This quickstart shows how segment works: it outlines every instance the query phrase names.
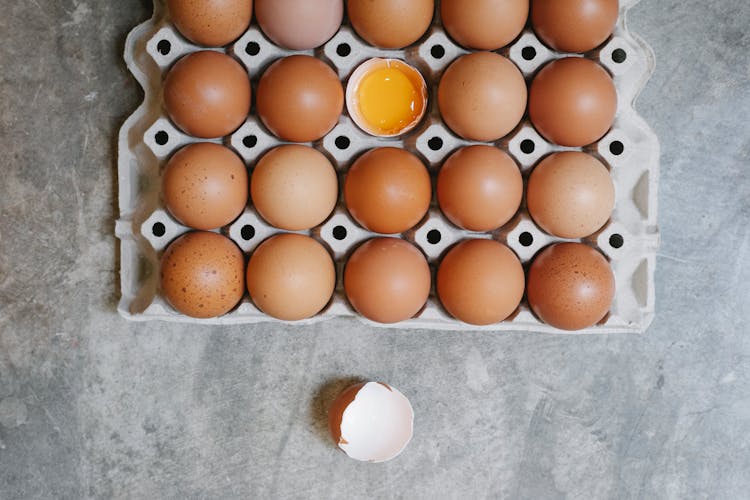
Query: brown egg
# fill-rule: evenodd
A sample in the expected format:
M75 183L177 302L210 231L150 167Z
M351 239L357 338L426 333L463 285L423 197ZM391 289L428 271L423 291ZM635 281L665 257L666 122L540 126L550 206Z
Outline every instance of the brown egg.
M611 267L603 255L592 247L579 243L558 243L546 248L536 256L529 270L527 286L527 297L531 308L541 320L557 328L567 330L577 330L593 326L605 317L611 306L615 292L615 281Z
M264 241L251 256L247 269L247 285L250 296L257 307L265 313L276 318L288 321L296 321L314 316L324 308L333 294L336 278L334 263L328 251L318 242L308 236L297 234L279 234Z
M497 241L484 239L474 239L463 241L451 249L443 258L438 269L436 281L436 289L441 302L448 312L457 319L470 324L485 325L496 323L504 320L516 310L523 296L525 276L521 263L512 250Z
M268 129L283 140L295 142L308 142L320 139L336 125L343 109L344 97L343 87L336 74L327 64L317 58L305 55L293 55L279 60L272 64L261 77L257 90L256 102L258 114Z
M441 17L443 26L449 35L457 42L467 48L482 50L495 50L510 44L522 31L527 21L529 10L529 0L441 0Z
M167 2L172 21L180 32L189 40L201 45L218 47L226 45L234 41L242 35L251 23L253 0L168 0Z
M429 267L423 254L413 245L401 239L395 238L378 238L370 240L355 250L346 264L344 275L344 287L350 303L361 315L371 320L382 323L394 323L411 318L420 311L426 302L430 291L431 279Z
M482 232L491 231L507 223L516 213L520 205L523 193L523 181L519 168L511 157L503 151L492 146L484 145L473 145L459 149L446 160L439 173L437 183L437 195L440 208L449 220L459 227L472 231Z
M556 50L563 52L586 52L594 49L604 43L612 33L617 21L619 8L618 0L532 0L531 15L532 26L539 38L547 45Z
M196 229L215 229L230 223L238 217L247 205L248 197L248 177L244 162L231 150L215 143L196 143L184 147L174 154L165 167L162 179L162 190L166 206L170 213L181 223Z
M527 206L530 214L536 223L546 232L559 237L572 239L586 237L600 229L610 217L615 203L615 191L613 182L607 169L597 158L582 152L569 151L551 154L536 166L529 178L527 190Z
M554 61L543 68L534 79L530 87L529 102L529 116L534 126L547 140L563 146L578 147L592 144L601 138L611 128L617 109L617 93L613 80L604 68L591 60L574 57Z
M228 55L213 51L199 51L183 57L169 71L164 82L164 101L167 112L174 123L187 134L202 138L214 138L228 135L235 131L245 120L250 110L251 92L250 80L243 66Z
M403 48L414 43L426 32L432 21L434 10L434 0L347 0L347 13L352 26L359 35L370 44L376 47L391 49Z
M344 8L342 0L256 0L255 7L256 18L265 35L277 45L294 50L306 50L315 48L324 44L338 31L342 21Z
M161 290L166 300L178 311L185 315L197 318L207 318L220 316L232 310L240 301L244 292L244 258L242 252L233 241L218 233L198 231L188 233L178 238L169 245L161 258Z
M302 145L282 145L265 154L257 164L252 174L251 189L252 201L259 214L272 225L285 230L296 231L309 229L322 223L334 209L338 198L338 182L335 170L330 161L320 152L310 147Z
M346 177L344 188L344 196L349 213L365 228L374 232L386 234L401 233L413 227L420 222L428 210L432 193L430 177L426 168L419 158L406 150L390 147L372 149L357 159L351 167Z
M438 103L440 112L447 126L461 137L469 140L490 142L505 136L517 126L525 112L527 97L526 83L520 71L509 59L492 52L478 52L462 56L452 63L444 73L440 81L438 91Z

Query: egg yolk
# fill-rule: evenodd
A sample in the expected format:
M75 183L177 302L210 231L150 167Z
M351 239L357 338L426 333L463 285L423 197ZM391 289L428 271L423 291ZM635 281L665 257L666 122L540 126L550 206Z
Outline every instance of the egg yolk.
M419 77L415 75L410 77L406 72L410 70L391 63L386 66L375 69L364 76L359 86L357 93L359 110L362 117L373 130L379 134L386 135L397 134L417 119L422 113L424 105L424 97L421 84L414 81Z

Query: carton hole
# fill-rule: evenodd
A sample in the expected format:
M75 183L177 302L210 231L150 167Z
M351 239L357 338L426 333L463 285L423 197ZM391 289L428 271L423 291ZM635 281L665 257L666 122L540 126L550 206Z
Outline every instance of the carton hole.
M162 40L158 42L157 46L157 50L160 54L164 56L168 55L171 51L171 42L167 40Z
M617 156L621 155L624 151L624 146L622 142L620 141L614 141L610 143L609 147L610 153L616 156Z
M240 234L243 240L248 241L252 239L255 235L256 232L254 227L252 225L246 224L248 225L244 225L241 229Z
M427 234L426 238L429 244L437 244L441 241L442 237L441 233L440 231L436 229L431 229Z
M521 142L520 147L521 151L525 154L530 154L534 152L535 148L535 144L533 140L529 139L526 139Z
M443 146L443 140L439 137L432 137L428 142L428 147L433 151L439 151Z
M260 45L256 42L254 41L250 41L246 46L245 50L247 54L251 56L255 56L259 54L260 50Z
M333 237L337 240L339 241L343 240L347 237L348 233L347 229L343 226L339 225L333 228L332 233Z
M624 49L619 48L615 49L612 53L612 59L615 63L619 64L624 62L627 58L627 54Z
M340 136L335 139L335 143L336 147L340 150L345 150L349 148L351 144L351 142L349 138L345 136Z
M152 229L152 234L157 237L161 237L165 235L166 231L166 229L165 225L161 222L157 222L153 224Z
M531 246L533 244L534 240L533 235L529 232L524 232L519 235L519 242L522 246L527 247Z
M258 140L257 136L253 135L248 135L242 140L243 144L246 148L250 149L256 146L258 141Z
M339 56L344 57L348 56L351 52L351 46L347 43L342 43L337 46L336 51L336 52Z
M169 139L169 135L164 131L158 131L155 135L155 141L157 145L162 146L166 145L168 143Z
M431 56L436 59L440 59L444 57L446 53L445 49L442 45L438 44L433 46L432 47L430 51Z
M609 245L613 248L618 249L622 247L624 243L624 239L622 235L615 233L610 236L609 241Z
M531 61L532 60L536 57L537 53L536 49L533 47L529 46L522 48L521 54L523 59L527 61Z

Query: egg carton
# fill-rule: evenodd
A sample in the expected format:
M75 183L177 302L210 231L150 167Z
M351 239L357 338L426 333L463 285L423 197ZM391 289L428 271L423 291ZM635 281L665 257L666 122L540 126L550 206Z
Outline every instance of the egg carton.
M491 238L509 245L526 267L541 248L558 241L584 241L599 248L608 258L615 274L616 292L610 313L597 325L575 333L643 332L651 324L655 309L654 274L659 235L657 223L657 194L660 148L656 135L633 108L636 98L654 71L654 54L647 44L627 29L626 13L639 0L621 0L620 15L613 36L600 48L584 56L601 63L613 77L618 93L617 113L612 129L597 143L584 149L609 165L616 190L616 205L609 223L597 233L582 240L565 240L550 236L536 226L523 205L512 221L492 233L474 233L456 228L441 213L434 200L428 214L415 228L399 236L419 246L429 261L433 276L441 255L456 242L469 238ZM128 67L144 90L144 101L125 122L118 137L119 217L114 228L120 243L121 316L134 321L157 320L212 324L240 324L277 321L259 311L247 295L233 311L215 319L194 319L176 312L159 292L159 257L171 240L190 230L170 216L160 196L161 172L170 155L184 145L199 141L177 130L166 115L162 101L162 80L170 66L182 56L205 48L190 44L170 23L163 0L155 0L153 18L136 27L128 36L124 56ZM443 160L459 147L473 143L457 137L442 122L437 109L436 89L441 73L458 56L470 52L455 44L444 32L437 19L418 44L402 50L384 50L367 45L345 22L335 36L320 49L293 52L277 47L265 37L255 23L232 46L215 50L227 53L245 65L254 85L265 69L278 58L299 53L314 55L333 65L345 86L347 78L360 63L372 57L400 58L420 69L430 88L429 111L420 126L405 136L394 139L375 138L361 131L344 112L334 129L314 145L334 162L341 181L352 162L361 153L378 146L402 147L421 156L434 178ZM342 280L345 258L362 242L377 235L362 228L348 215L341 196L334 212L321 226L303 232L324 243L336 261L337 283L333 299L319 315L294 324L305 324L342 316L354 316L371 325L408 329L563 332L536 319L524 300L514 314L504 322L487 326L474 326L457 321L444 311L433 289L426 305L414 318L394 325L381 325L360 317L346 301ZM512 133L493 144L513 155L525 177L543 156L556 151L581 149L556 146L541 138L526 117ZM284 143L266 130L257 117L253 115L231 136L215 140L234 149L251 168L267 150ZM498 52L514 61L528 81L546 62L569 55L547 49L528 26L512 44ZM220 229L247 254L268 237L282 231L267 224L250 206L233 224Z

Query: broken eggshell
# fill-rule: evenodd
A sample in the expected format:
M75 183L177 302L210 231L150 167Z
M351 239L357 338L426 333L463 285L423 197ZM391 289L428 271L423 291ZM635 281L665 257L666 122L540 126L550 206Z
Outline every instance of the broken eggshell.
M392 138L405 134L415 128L423 118L427 110L428 94L427 84L419 70L400 59L382 58L372 58L359 65L352 74L347 84L345 99L348 112L351 118L360 129L375 137ZM374 76L377 71L385 69L395 69L409 81L416 96L411 110L411 116L397 125L383 129L376 123L371 123L366 117L361 107L361 91L364 81L370 76ZM394 91L393 86L387 85L382 90L386 92ZM384 96L370 96L370 100L378 101ZM370 102L377 107L380 102ZM393 101L389 97L386 101Z
M401 392L381 382L366 382L351 386L340 394L329 409L329 429L334 442L351 458L361 461L383 462L393 459L403 451L411 439L413 431L413 410L409 401Z

